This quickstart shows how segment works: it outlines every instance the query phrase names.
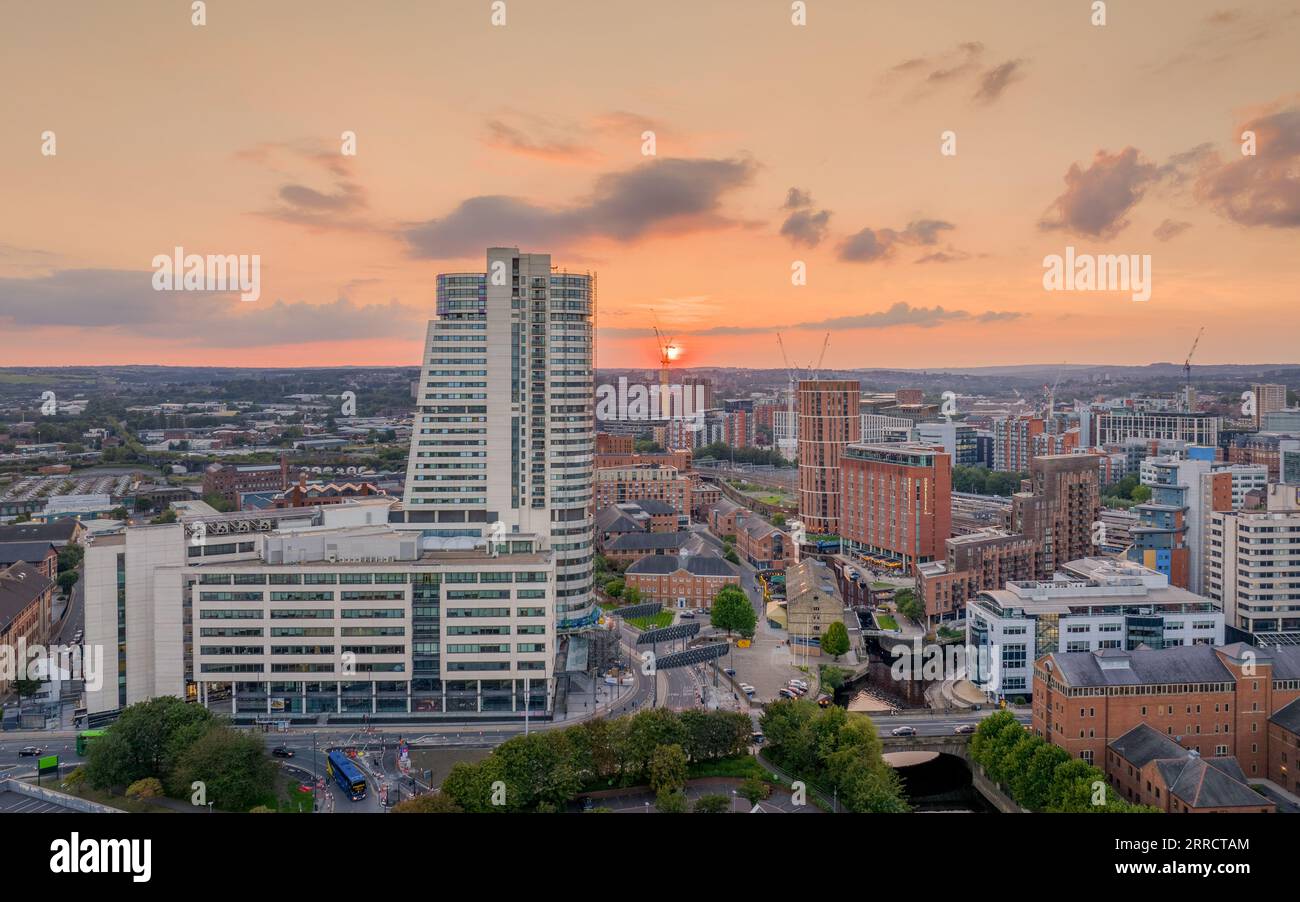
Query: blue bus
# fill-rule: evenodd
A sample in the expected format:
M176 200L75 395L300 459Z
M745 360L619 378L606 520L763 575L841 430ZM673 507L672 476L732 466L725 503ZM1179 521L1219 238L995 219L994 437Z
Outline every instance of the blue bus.
M364 776L359 768L341 751L336 749L328 752L326 766L327 774L335 780L343 791L354 801L365 799L367 786Z

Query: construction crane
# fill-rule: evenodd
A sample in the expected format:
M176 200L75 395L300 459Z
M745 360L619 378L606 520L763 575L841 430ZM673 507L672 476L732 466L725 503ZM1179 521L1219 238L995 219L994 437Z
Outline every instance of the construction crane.
M818 378L828 345L831 333L828 331L825 336L823 344L815 368L810 368L810 377L814 379Z
M1054 432L1053 424L1055 421L1054 415L1055 403L1055 395L1060 382L1063 369L1066 364L1063 362L1057 373L1055 380L1050 389L1044 383L1044 389L1047 395L1046 428L1049 433Z
M1192 401L1191 364L1192 358L1199 344L1200 339L1206 329L1202 325L1194 340L1185 360L1184 367L1184 392L1183 407L1185 412L1191 412L1193 406Z
M795 422L795 402L796 380L794 370L791 366L784 346L781 334L777 331L776 335L778 343L787 372L788 378L787 413L787 430L793 430Z

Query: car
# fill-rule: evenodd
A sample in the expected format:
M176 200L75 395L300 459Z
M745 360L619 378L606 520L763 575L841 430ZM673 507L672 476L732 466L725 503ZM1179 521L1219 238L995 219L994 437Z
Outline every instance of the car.
M278 746L272 749L272 756L280 758L290 758L294 757L294 751L283 746Z
M735 669L731 667L726 667L728 668L724 668L724 673L728 676L735 677L736 673Z
M763 733L758 731L752 732L751 739L753 744L761 744L764 742L765 738Z
M793 691L787 688L783 688L778 691L778 695L785 698L792 699L799 697Z
M917 732L915 728L911 726L899 726L890 731L892 736L899 737L907 737L917 735Z
M751 692L755 691L755 687L747 683L742 682L738 684L742 690L747 692Z
M680 619L695 619L696 615L694 611L686 610L682 610L679 615Z
M954 728L954 734L960 735L967 734L971 734L975 733L976 729L975 725L971 724L960 724Z
M802 680L798 679L789 679L788 684L793 686L797 686L806 690L809 684Z
M33 746L28 746L20 749L19 753L19 757L39 757L43 751L41 748Z

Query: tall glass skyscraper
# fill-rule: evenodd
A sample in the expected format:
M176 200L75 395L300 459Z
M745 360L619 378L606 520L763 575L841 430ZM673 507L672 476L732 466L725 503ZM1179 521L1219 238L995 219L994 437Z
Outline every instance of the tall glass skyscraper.
M561 631L590 625L596 617L592 594L594 520L591 514L594 453L594 352L592 319L595 301L594 276L554 270L547 254L523 254L516 248L488 248L486 273L440 273L436 289L436 318L429 323L420 380L404 498L408 523L419 523L428 547L449 546L485 539L508 552L531 537L556 555L556 624Z

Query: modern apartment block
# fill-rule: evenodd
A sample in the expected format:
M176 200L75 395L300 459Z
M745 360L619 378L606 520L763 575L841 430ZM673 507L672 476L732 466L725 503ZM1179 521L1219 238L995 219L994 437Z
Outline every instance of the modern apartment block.
M1021 416L1000 418L993 421L991 428L993 436L993 470L1023 473L1029 469L1029 463L1035 452L1035 437L1042 434L1045 428L1045 421L1040 417Z
M901 562L910 574L917 565L943 558L945 543L951 533L951 498L952 470L951 457L939 447L922 443L890 443L873 445L849 444L841 460L842 508L840 532L843 551Z
M592 600L594 408L592 315L595 302L594 277L555 269L548 254L523 254L516 248L488 248L486 273L444 273L437 277L436 318L429 323L405 486L405 527L422 531L426 549L507 533L538 537L556 557L556 620L565 631L593 624L596 615Z
M996 527L952 537L945 542L945 559L922 564L917 567L917 594L924 601L927 618L940 621L962 618L970 600L983 590L1001 588L1006 582L1032 580L1036 577L1038 551L1034 542L1024 535L1012 534Z
M1285 749L1282 731L1300 693L1300 647L1262 648L1236 643L1216 648L1209 645L1047 654L1035 664L1031 727L1035 734L1065 749L1070 755L1102 766L1107 747L1142 723L1204 757L1234 757L1246 779L1269 779L1289 790L1300 789L1294 756L1283 762Z
M427 551L418 534L389 526L392 501L375 500L312 508L199 517L186 513L174 524L125 528L93 539L85 554L85 644L105 649L106 679L101 688L87 688L88 711L100 713L166 694L191 699L229 713L240 720L275 720L295 716L400 716L418 713L455 718L490 714L544 715L552 710L556 648L556 571L553 553L535 548L532 539L511 538L495 554L484 548Z
M978 650L981 665L971 676L972 683L997 696L1029 695L1035 659L1052 652L1084 652L1102 650L1132 650L1144 645L1153 648L1203 644L1220 646L1224 641L1224 616L1217 603L1170 585L1165 575L1134 564L1107 559L1087 558L1067 563L1051 580L1008 581L1002 589L983 589L967 605L967 643Z
M797 396L798 423L799 515L809 534L839 534L841 493L840 480L840 458L849 444L860 440L860 383L855 380L805 380L798 383Z
M1122 445L1130 438L1183 441L1189 444L1216 447L1223 418L1212 414L1169 411L1142 410L1138 411L1115 411L1098 414L1095 444L1103 446Z
M670 466L635 466L602 468L595 471L594 494L594 509L598 511L610 506L628 502L647 500L659 501L671 506L678 515L689 520L691 509L691 479Z
M1214 463L1212 449L1190 448L1187 460L1169 457L1148 459L1142 463L1141 480L1153 491L1150 500L1134 507L1139 523L1130 530L1133 544L1129 552L1130 559L1168 575L1172 584L1203 595L1206 533L1213 513L1241 509L1249 492L1266 489L1268 476L1266 467Z
M1049 578L1067 562L1094 554L1093 529L1100 509L1099 458L1091 454L1044 455L1030 459L1028 488L1013 495L1011 531L1025 536L1035 543L1039 551L1037 562L1039 578Z
M1287 386L1280 384L1252 384L1251 389L1255 397L1255 422L1256 428L1262 428L1265 416L1269 412L1285 410L1287 406Z
M1206 568L1204 594L1222 605L1228 625L1252 634L1260 645L1300 644L1300 486L1273 483L1269 488L1264 511L1214 511L1210 515L1205 554Z

